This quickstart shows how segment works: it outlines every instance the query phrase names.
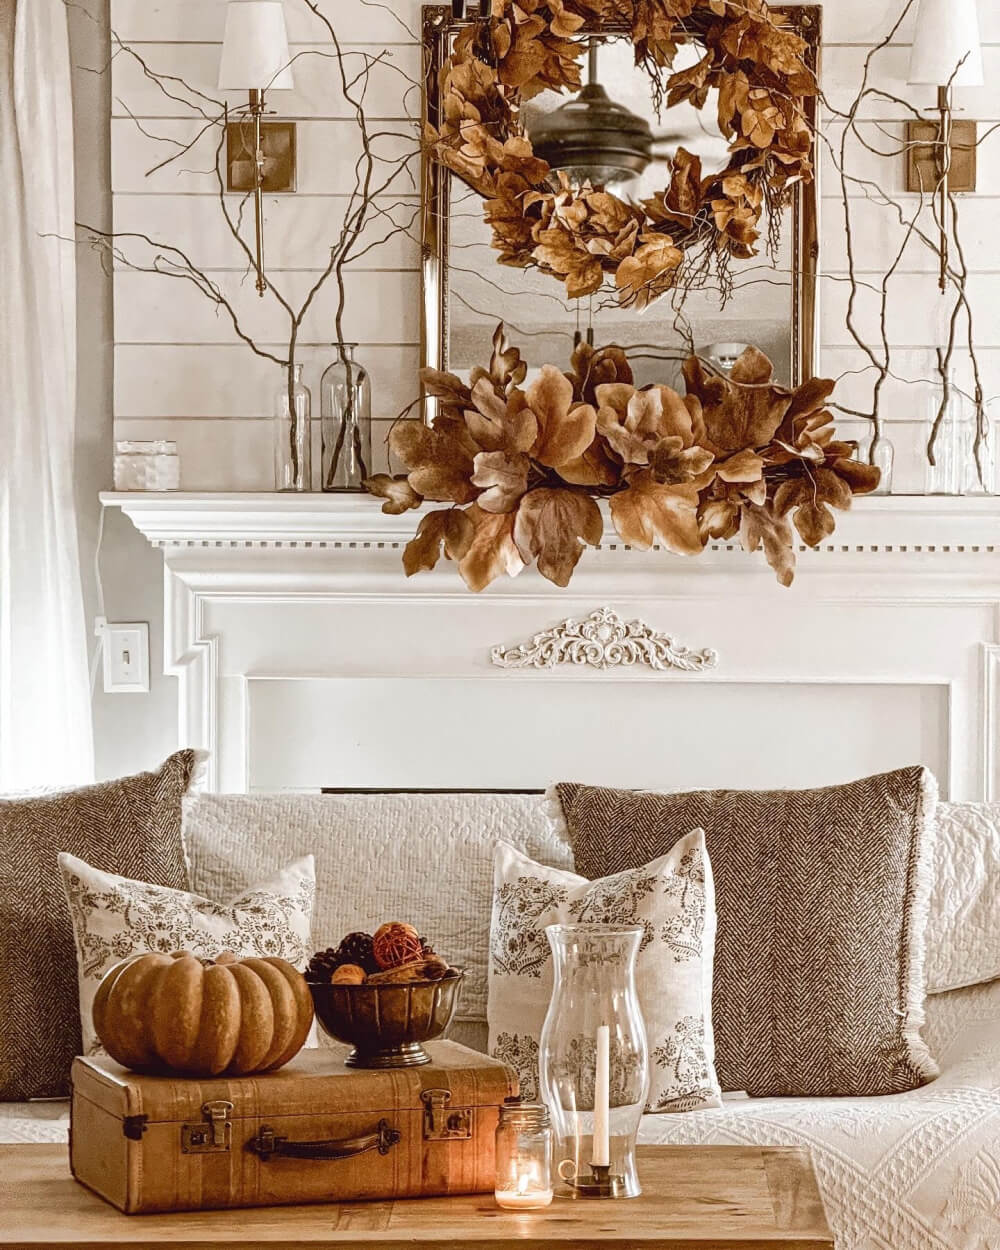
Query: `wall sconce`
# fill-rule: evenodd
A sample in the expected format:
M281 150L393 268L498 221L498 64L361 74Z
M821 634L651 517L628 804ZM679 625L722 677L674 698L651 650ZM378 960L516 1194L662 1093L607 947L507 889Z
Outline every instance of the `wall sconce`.
M222 90L248 90L249 98L248 114L241 122L227 122L227 191L254 192L256 239L256 288L261 298L268 288L264 273L263 222L263 192L295 191L296 141L294 122L263 122L266 90L293 90L294 84L282 0L230 0L227 11L218 85Z
M908 122L906 131L907 191L916 192L936 191L940 236L940 290L946 290L949 253L948 193L976 190L977 123L953 120L953 87L980 86L984 84L983 65L976 0L920 0L907 80L910 85L928 84L937 86L938 122Z

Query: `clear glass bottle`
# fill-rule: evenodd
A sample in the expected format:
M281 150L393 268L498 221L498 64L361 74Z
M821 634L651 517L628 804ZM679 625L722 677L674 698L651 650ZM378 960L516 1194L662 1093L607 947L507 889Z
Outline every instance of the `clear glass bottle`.
M290 397L287 367L282 387L276 392L274 402L274 448L275 490L280 491L307 491L311 489L311 444L310 437L311 393L301 382L302 366L296 363L292 369Z
M962 429L965 405L953 372L949 372L947 379L935 392L929 406L928 423L928 444L931 432L940 415L940 420L933 447L934 464L927 462L926 477L926 493L934 495L957 495L962 493L963 468ZM942 394L944 401L943 413L941 409Z
M368 370L353 357L356 344L335 344L337 356L323 374L321 381L322 447L322 490L327 491L361 491L372 470L371 443L371 385Z
M586 1198L632 1197L641 1194L635 1159L635 1139L647 1097L649 1081L647 1035L635 988L635 961L643 934L642 928L615 928L590 925L552 925L546 931L554 956L554 989L539 1045L539 1083L542 1097L552 1117L555 1140L555 1192L560 1196Z
M495 1200L501 1208L522 1210L544 1208L552 1202L552 1130L548 1111L545 1105L510 1099L501 1107L496 1136L496 1167Z
M873 493L879 495L890 495L892 490L895 450L893 443L882 433L875 438L869 447L869 461L880 470L881 475L878 486Z
M974 416L970 420L961 423L959 436L960 448L960 470L962 474L960 493L964 495L993 495L999 492L997 447L998 433L987 410L986 427L979 447L978 462L976 451L977 424Z

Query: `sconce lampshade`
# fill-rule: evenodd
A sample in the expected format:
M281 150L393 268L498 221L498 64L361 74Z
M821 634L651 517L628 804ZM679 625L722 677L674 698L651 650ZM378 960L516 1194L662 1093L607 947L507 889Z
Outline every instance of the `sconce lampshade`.
M231 0L227 7L224 40L220 65L218 87L225 90L260 90L293 89L294 83L282 0Z
M956 86L981 86L984 82L983 62L976 0L920 0L909 66L908 83L944 86L950 83Z

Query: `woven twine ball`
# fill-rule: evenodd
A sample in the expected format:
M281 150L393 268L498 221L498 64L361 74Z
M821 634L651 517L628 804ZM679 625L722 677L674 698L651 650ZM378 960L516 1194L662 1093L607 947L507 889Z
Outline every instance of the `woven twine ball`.
M419 932L410 925L400 922L391 922L381 926L373 935L373 951L375 960L381 969L394 968L423 959L423 948Z

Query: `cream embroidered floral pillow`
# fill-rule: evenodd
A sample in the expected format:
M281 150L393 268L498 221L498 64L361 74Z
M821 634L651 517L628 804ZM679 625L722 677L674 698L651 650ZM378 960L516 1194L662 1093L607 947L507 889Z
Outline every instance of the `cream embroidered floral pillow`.
M681 840L671 852L640 868L591 882L572 873L539 865L505 842L496 849L490 948L488 1013L491 1054L517 1069L524 1098L537 1098L538 1043L552 991L552 960L545 927L555 923L591 923L620 926L641 926L645 931L636 963L637 990L648 1033L650 1056L650 1089L647 1111L686 1111L722 1105L715 1068L711 1010L712 980L716 921L714 889L702 830L696 830Z
M95 1054L101 1049L92 1025L92 1005L101 978L118 962L136 953L187 950L210 959L228 950L239 956L277 956L302 969L310 952L310 928L315 890L314 859L308 855L223 905L192 893L144 883L97 870L74 856L62 852L58 857L76 940L83 1054Z

